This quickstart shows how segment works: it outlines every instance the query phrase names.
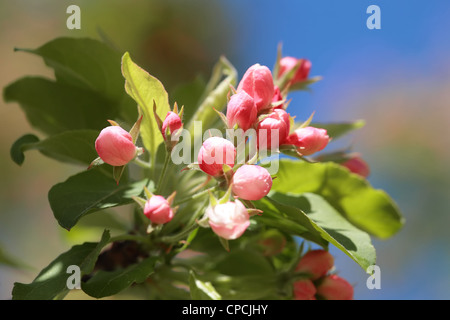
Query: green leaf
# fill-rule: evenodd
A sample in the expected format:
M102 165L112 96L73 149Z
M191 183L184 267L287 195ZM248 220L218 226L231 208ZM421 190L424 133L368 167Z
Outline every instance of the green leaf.
M216 270L223 274L234 276L257 275L269 275L274 273L274 269L266 258L259 253L255 251L247 250L232 250L229 254L223 255L221 259L216 260Z
M192 134L196 134L194 131L194 121L201 121L204 131L213 125L217 118L216 110L221 111L226 107L227 102L227 98L232 86L235 86L237 82L237 72L233 66L224 56L219 61L215 66L202 98L200 99L201 103L195 113L186 127Z
M133 183L117 185L115 181L111 178L94 169L89 171L84 171L69 178L64 182L57 184L50 189L48 196L51 208L59 224L64 228L70 230L82 216L103 209L127 204L133 202L132 197L141 195L146 181L144 180Z
M373 188L368 181L350 172L341 166L332 162L322 163L311 163L282 159L280 165L277 176L273 183L272 190L282 193L298 194L313 193L320 195L348 220L356 226L372 235L384 239L391 237L403 227L404 220L395 203L384 191Z
M144 146L150 153L154 161L158 147L163 142L163 138L153 114L153 103L156 103L156 112L161 119L165 119L167 114L170 109L167 92L161 82L156 78L152 76L133 62L130 57L129 53L125 53L122 58L122 73L126 80L125 85L125 90L137 103L142 110L143 116L141 127L141 136Z
M70 291L67 287L67 281L71 274L67 272L67 268L72 265L80 266L80 277L91 272L102 249L108 242L110 238L109 231L105 230L99 243L86 243L74 246L68 251L60 255L38 274L31 284L15 283L12 294L13 299L18 300L49 300L58 297L63 297Z
M360 129L361 128L365 125L365 121L363 120L357 120L357 121L345 123L313 123L310 125L314 127L326 129L328 134L330 138L335 139L336 139L354 130Z
M299 82L296 83L289 87L289 91L308 90L310 85L322 80L322 77L320 76L314 76L316 77L309 78L303 81Z
M252 217L253 219L267 226L273 227L283 232L301 237L305 239L316 243L325 248L328 246L328 242L324 239L315 225L302 211L294 207L286 205L283 203L278 202L268 197L266 197L256 202L255 201L255 206L264 212L259 216Z
M279 277L273 274L271 275L266 274L264 275L257 275L235 276L219 275L210 281L214 287L221 296L223 300L272 300L279 299Z
M319 232L323 239L329 242L345 253L356 262L365 270L371 265L376 264L376 258L375 249L372 244L370 237L366 232L362 231L350 223L319 195L310 193L306 193L299 195L286 194L274 192L269 196L279 202L299 209L298 215L305 215Z
M25 113L28 120L33 127L47 134L56 134L67 130L84 129L94 129L99 130L103 128L108 118L114 118L117 114L117 110L113 107L109 101L91 91L48 80L40 77L25 77L7 86L4 91L4 100L7 102L15 102L19 103Z
M115 230L124 233L128 232L130 228L129 223L122 221L121 217L117 216L117 213L111 210L102 210L85 216L78 221L77 225L81 230L94 229L98 229L98 228L102 229L107 228L110 230Z
M86 282L81 285L84 292L93 297L100 298L111 296L120 292L128 288L134 283L142 283L153 273L155 264L158 259L155 257L149 257L138 263L132 265L126 268L108 272L102 270L98 272Z
M222 298L220 294L216 291L211 282L207 282L199 280L193 271L191 269L189 279L190 292L192 300L221 300Z
M59 161L80 164L89 164L97 157L97 153L95 149L95 141L99 133L97 130L74 130L72 131L67 131L51 136L44 140L40 141L39 138L31 134L28 134L18 139L13 145L11 149L11 157L17 164L21 165L25 159L24 152L30 150L37 150L49 157Z
M36 136L32 134L27 134L15 141L10 150L10 154L12 159L16 164L21 165L22 165L25 159L24 151L26 150L28 145L32 145L38 142L39 142L39 138Z
M16 49L16 51L23 51L35 54L43 58L46 64L50 67L54 69L56 78L58 82L98 92L113 101L121 100L124 94L123 89L123 79L121 75L119 67L121 59L120 53L103 43L94 39L82 38L69 38L62 37L53 40L36 49Z

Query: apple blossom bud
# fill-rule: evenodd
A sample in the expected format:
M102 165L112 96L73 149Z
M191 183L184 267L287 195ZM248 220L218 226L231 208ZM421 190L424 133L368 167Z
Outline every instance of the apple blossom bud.
M103 129L100 133L95 142L95 148L99 156L104 162L113 166L122 166L133 160L136 155L137 149L133 142L132 135L119 126L110 126Z
M343 166L347 168L353 173L357 174L365 178L369 176L370 172L370 168L368 164L362 159L358 156L356 156L340 164Z
M165 120L163 121L162 128L162 133L165 140L167 136L165 136L167 128L169 128L169 131L172 136L176 131L182 127L182 122L179 116L175 112L169 111L166 116Z
M200 150L198 156L198 161L200 169L209 175L216 177L223 174L223 165L225 164L233 168L234 164L236 155L236 150L233 144L229 141L223 138L219 137L211 137L205 140Z
M299 63L301 64L292 78L289 83L292 85L293 84L304 81L308 78L311 67L311 62L306 59L300 59L293 57L285 56L280 61L280 65L279 69L278 78L285 73L291 70Z
M330 300L353 300L354 290L353 286L344 279L336 275L331 275L326 277L318 284L317 289L317 293L318 297L323 299Z
M316 300L315 296L316 292L316 290L315 286L312 281L308 279L303 279L305 280L300 280L295 282L293 285L294 299L297 300Z
M324 129L312 127L304 127L297 130L286 139L286 144L291 144L296 146L299 152L303 155L310 155L324 149L330 140L326 130Z
M275 104L274 108L283 108L283 104L279 102L283 100L283 97L280 90L278 86L275 86L274 89L274 94L272 100L272 102L273 106Z
M149 219L155 224L164 224L172 220L174 214L173 210L170 206L169 202L164 197L157 195L153 195L150 199L146 201L144 208L144 215Z
M321 249L317 250L313 250L306 253L301 259L296 267L296 272L300 272L310 274L311 280L315 280L327 274L328 271L333 267L334 263L334 259L332 255L327 251Z
M241 91L231 97L228 103L227 108L227 114L228 126L231 128L236 124L245 131L249 129L253 124L256 120L257 114L257 108L253 98L244 91Z
M233 240L239 238L243 234L250 224L248 211L245 207L238 199L233 202L229 202L222 204L218 204L214 206L210 206L207 210L206 213L209 219L209 224L214 232L221 237L228 240Z
M272 179L270 173L264 168L260 166L256 165L244 165L239 168L235 171L233 178L232 190L235 195L245 200L259 200L268 194L272 186Z
M272 113L268 116L263 119L258 125L257 129L258 141L258 148L263 149L274 149L278 148L282 144L284 144L289 134L290 128L290 121L289 116L284 109L274 109ZM278 137L277 141L273 141L272 139Z
M287 241L285 236L281 232L276 229L270 229L261 234L260 238L258 239L258 243L261 249L264 256L273 256L281 253L286 246Z
M248 69L245 73L240 82L238 86L237 91L244 91L248 93L254 100L258 111L270 107L271 102L274 94L274 87L273 78L271 72L268 67L255 64Z

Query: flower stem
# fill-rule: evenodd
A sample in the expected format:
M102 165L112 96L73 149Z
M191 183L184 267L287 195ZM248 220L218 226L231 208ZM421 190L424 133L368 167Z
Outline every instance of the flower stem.
M189 227L177 234L169 236L165 236L160 238L161 241L167 243L175 243L185 238L193 231L197 228L200 227L195 223Z
M219 186L214 186L197 193L191 196L185 198L181 200L174 203L174 206L176 206L199 198L207 194L208 194L209 191L213 191Z
M158 182L155 193L158 194L160 193L162 185L168 166L170 159L170 153L166 153L166 155L162 171L161 172Z
M138 158L135 158L134 161L134 163L143 168L147 169L151 168L151 167L150 163L149 163Z

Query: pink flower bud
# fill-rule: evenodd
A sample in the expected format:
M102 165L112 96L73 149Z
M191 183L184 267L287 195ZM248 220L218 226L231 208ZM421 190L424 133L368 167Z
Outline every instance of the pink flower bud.
M272 99L272 104L277 104L275 103L279 102L283 100L283 97L280 90L278 86L275 86L274 93L274 95ZM275 106L273 107L275 108L283 108L283 104L279 104Z
M312 281L308 279L307 279L297 281L293 284L294 290L294 299L297 300L316 300L315 296L316 292L316 290L315 286Z
M301 82L307 79L312 65L310 61L306 59L298 59L294 57L283 57L280 61L280 65L279 69L278 78L285 73L288 72L294 68L300 60L302 61L297 71L290 81L291 85L296 83Z
M274 94L274 87L273 78L271 72L268 67L255 64L248 69L241 80L238 86L237 91L244 91L248 93L254 100L258 111L270 107L271 102Z
M244 165L239 168L235 172L233 177L233 181L232 190L235 195L245 200L259 200L268 194L272 186L272 179L270 173L264 168L260 166L254 165Z
M154 223L157 224L164 224L173 219L174 213L168 201L163 197L158 195L154 195L145 203L144 210L144 215Z
M132 140L132 136L125 130L118 126L110 126L103 129L100 133L95 142L95 148L99 156L104 162L113 166L122 166L133 160L136 155L136 151L137 149Z
M209 219L209 223L213 231L219 236L225 239L230 240L236 239L240 237L248 227L250 224L248 212L244 205L238 200L234 202L229 202L222 204L218 204L214 206L210 206L207 210L206 213Z
M324 250L318 249L320 250L313 250L306 253L301 259L296 267L296 271L309 274L311 276L311 280L315 280L327 274L328 271L333 267L334 263L334 259L332 255L328 252Z
M244 91L241 91L231 97L228 103L227 108L227 115L228 125L230 129L236 124L245 131L251 127L256 120L257 114L257 109L253 98Z
M296 146L299 152L303 155L310 155L319 151L325 148L328 143L330 139L325 129L318 128L312 127L306 127L295 130L295 132L288 137L285 144L291 144Z
M352 158L341 164L345 167L347 168L353 173L357 174L365 178L369 176L370 172L370 168L369 166L364 160L357 156L356 156Z
M211 137L205 140L200 150L198 156L198 161L200 169L209 175L216 177L223 174L223 165L225 164L233 168L234 164L236 155L236 150L233 144L229 141L223 138L219 137Z
M272 113L261 121L258 125L257 131L258 139L258 148L263 149L275 149L285 142L289 134L290 128L290 123L289 116L284 109L274 109ZM276 137L278 137L277 141L273 141Z
M317 290L317 294L320 298L328 300L353 300L354 288L344 279L336 275L331 275L324 278L322 282L318 285Z
M181 128L182 124L182 122L179 116L175 112L169 111L167 114L162 126L162 133L165 140L167 136L165 136L167 128L169 128L169 131L172 136L177 130Z
M273 256L278 254L282 252L285 247L287 242L285 236L280 232L275 229L270 229L265 231L259 239L258 242L262 250L262 254L265 256Z

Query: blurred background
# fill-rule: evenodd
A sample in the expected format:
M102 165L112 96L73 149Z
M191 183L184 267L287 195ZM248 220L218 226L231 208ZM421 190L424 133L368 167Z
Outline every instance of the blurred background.
M251 0L200 0L60 1L17 0L0 2L0 88L26 75L41 75L52 77L52 73L37 56L13 51L14 47L35 48L58 36L108 38L121 52L130 51L136 62L162 81L169 91L178 85L192 80L200 74L207 78L213 65L222 53L233 63L241 76L250 65L258 63L272 67L275 62L278 44L282 42L284 54L312 60L311 76L320 75L324 79L312 86L312 91L292 93L289 111L299 119L305 119L315 110L315 121L328 122L366 119L366 126L340 144L357 150L371 166L370 184L388 192L397 203L406 219L406 225L395 237L386 241L374 240L381 272L381 290L369 290L366 286L367 275L351 259L332 248L338 272L355 286L355 299L450 299L450 171L447 166L450 162L449 136L450 114L450 7L449 1L371 0L322 1L306 0L287 1ZM47 191L56 183L66 180L68 176L81 170L51 160L34 151L27 153L25 162L20 168L10 159L9 150L12 143L25 133L34 133L17 104L6 104L0 100L0 168L0 248L29 267L21 270L0 265L0 299L10 299L14 281L30 283L40 270L77 240L57 225L47 201ZM377 4L381 10L381 30L369 30L366 26L367 6ZM67 6L77 4L81 10L81 30L67 30Z

